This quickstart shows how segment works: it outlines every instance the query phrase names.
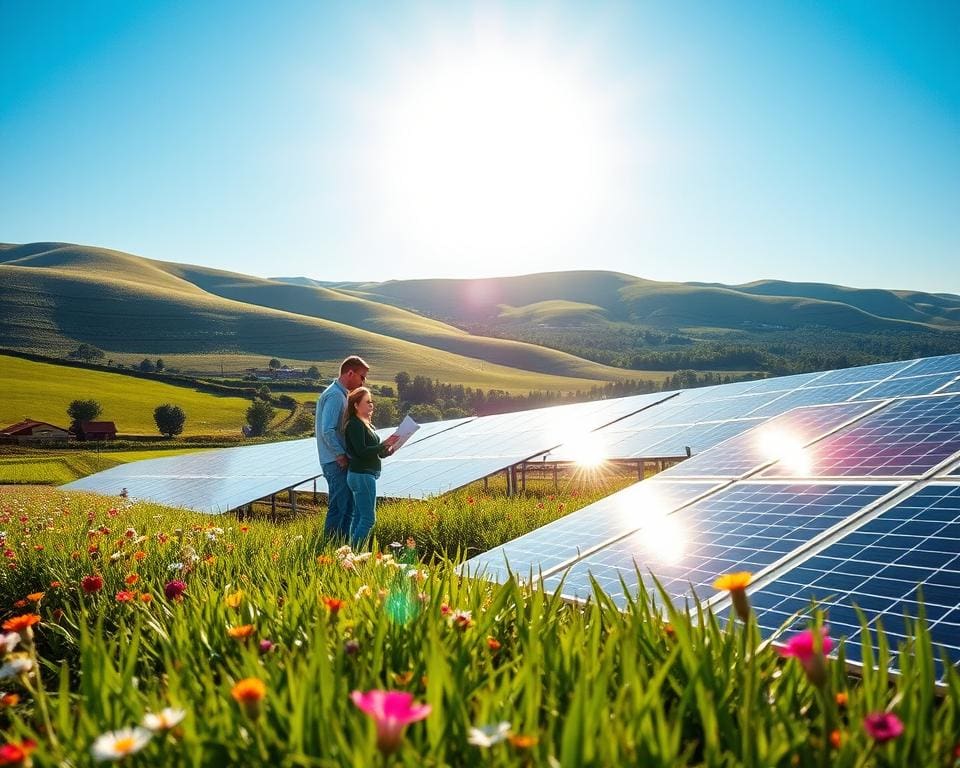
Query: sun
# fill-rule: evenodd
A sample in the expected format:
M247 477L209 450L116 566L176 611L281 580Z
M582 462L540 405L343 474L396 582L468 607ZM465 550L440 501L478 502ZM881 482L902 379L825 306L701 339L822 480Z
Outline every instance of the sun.
M385 100L380 122L381 138L375 165L390 229L432 254L482 257L489 273L508 266L511 255L545 254L583 233L603 203L609 175L611 139L606 124L603 89L591 83L575 67L539 51L490 44L435 56L428 64L408 70L393 95Z

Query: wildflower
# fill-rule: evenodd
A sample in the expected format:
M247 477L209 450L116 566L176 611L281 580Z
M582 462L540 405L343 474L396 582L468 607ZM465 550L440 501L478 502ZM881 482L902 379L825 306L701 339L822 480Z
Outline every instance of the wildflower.
M40 623L41 617L36 614L24 614L13 617L5 621L2 626L6 630L10 632L22 632L27 630L35 624Z
M471 727L468 732L468 743L483 748L488 748L510 737L511 722L504 721L499 723L480 727Z
M356 655L359 651L360 645L358 641L354 639L349 639L344 642L344 651L347 656L352 656Z
M336 616L345 603L345 600L327 596L323 596L322 601L332 616Z
M149 593L141 593L140 598L141 602L146 603L152 602L153 596Z
M827 635L826 628L820 628L819 637L815 636L814 630L806 630L791 637L784 648L778 650L781 656L795 658L801 663L808 678L813 684L819 687L823 685L826 680L826 673L825 654L829 653L833 645L832 639Z
M175 601L180 601L187 587L186 583L180 580L175 579L166 583L164 587L164 593L168 600Z
M16 707L20 700L20 696L15 693L0 693L0 708Z
M835 729L830 733L829 739L831 746L835 749L839 749L842 743L842 735L841 730Z
M167 565L167 570L173 572L178 571L182 571L184 567L184 562L174 562Z
M534 746L538 743L538 737L531 735L517 734L508 736L508 738L511 744L518 749L528 749Z
M430 705L414 705L412 694L405 692L375 690L364 692L352 691L351 699L358 708L374 720L377 732L377 747L383 754L391 754L399 747L407 724L426 718L430 713L431 709Z
M242 706L248 716L252 719L256 719L260 713L260 704L266 693L266 686L264 682L257 678L246 678L239 681L232 687L231 692L232 697Z
M158 713L145 713L142 723L143 727L153 732L167 731L172 729L182 721L186 715L185 710L175 709L167 707L163 709Z
M327 565L332 564L333 560L330 556L326 555L319 555L316 559L317 565Z
M19 766L27 766L31 764L30 755L36 747L36 742L26 739L18 742L14 741L7 742L0 747L0 765Z
M12 652L21 641L21 635L16 632L11 632L9 633L0 635L0 654Z
M407 670L406 672L398 673L394 673L394 679L397 684L401 686L405 686L410 683L413 677L413 670Z
M255 630L255 625L251 624L247 624L228 628L227 631L228 635L232 638L242 640L248 638Z
M124 603L132 602L136 596L135 592L126 590L122 590L117 592L115 598L117 602Z
M152 735L149 730L139 727L134 728L126 728L103 734L97 738L91 748L91 752L95 761L101 762L108 761L118 761L141 750L149 741Z
M849 698L848 693L843 691L836 693L835 698L836 704L838 708L843 709L847 707Z
M62 586L61 582L57 581L51 581L49 585L51 589L54 589L62 587Z
M749 601L745 591L752 579L752 574L748 572L738 572L724 575L715 580L713 587L718 590L727 591L730 595L735 610L739 618L744 622L748 620L750 609Z
M35 592L27 595L27 600L32 602L37 603L43 598L45 593L41 591L42 592Z
M102 577L96 574L86 576L81 579L81 589L87 594L93 594L98 592L103 588L104 582Z
M131 586L135 585L139 581L139 577L137 573L130 573L125 577L124 581L126 585Z
M472 612L468 610L456 610L451 617L451 624L459 630L464 631L473 625Z
M352 548L348 545L344 545L337 549L335 553L339 558L344 558L352 553Z
M147 553L143 550L139 550L133 553L133 557L135 561L140 562L147 558Z
M233 609L239 608L244 594L242 590L238 590L227 595L224 601L227 606Z
M259 649L260 653L267 653L271 651L274 646L274 644L271 640L267 639L262 639L259 644Z
M371 588L367 584L363 584L357 591L354 596L354 600L359 600L363 597L372 594Z
M486 641L487 646L490 651L495 652L499 650L502 646L501 642L492 636L487 636Z
M863 725L869 736L879 743L885 743L898 737L903 733L904 727L902 721L893 713L880 712L868 714L864 719Z

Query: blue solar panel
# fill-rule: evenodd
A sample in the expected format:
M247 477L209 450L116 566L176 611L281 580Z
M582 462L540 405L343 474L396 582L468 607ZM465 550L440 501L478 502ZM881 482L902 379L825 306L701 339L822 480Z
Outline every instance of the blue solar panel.
M795 407L842 402L859 393L865 386L861 383L845 383L819 387L802 388L786 393L777 399L752 411L749 415L753 417L772 417L786 412Z
M943 387L940 391L942 393L960 393L960 378L959 378L947 386Z
M640 482L578 511L511 541L507 544L479 555L466 562L462 567L474 575L480 572L488 578L504 582L508 573L507 564L519 577L537 576L541 571L545 573L579 557L583 553L641 527L648 518L662 516L717 486L711 483L658 483Z
M850 420L866 413L872 408L876 407L876 403L843 403L839 404L799 408L765 422L748 432L735 437L728 442L682 462L663 473L667 477L739 477L777 459L795 454L804 446Z
M654 589L653 576L657 577L671 599L680 607L694 592L703 598L712 596L712 582L723 573L746 570L757 573L773 565L824 532L891 492L895 486L874 484L768 484L739 483L715 493L675 513L650 522L644 528L579 561L565 572L563 595L581 600L590 594L590 576L621 606L626 604L621 578L631 594L637 591L637 568L647 589ZM544 579L545 589L558 589L563 572Z
M805 387L830 385L846 383L862 383L877 382L901 372L910 365L910 360L893 362L828 371L815 380L805 383Z
M745 393L773 392L788 391L799 387L821 376L821 373L805 373L787 376L773 377L759 381L749 388L745 390Z
M827 612L827 620L833 637L845 637L847 658L861 662L863 636L853 605L859 606L872 626L880 617L893 646L906 638L903 615L917 616L918 606L917 584L921 585L928 623L934 642L944 648L954 662L960 661L960 486L954 485L928 485L784 573L750 596L760 625L767 633L775 631L796 613L808 610L811 598L816 598ZM801 618L793 628L802 626L805 620Z
M906 376L914 376L938 373L945 373L949 372L960 373L960 354L955 354L944 356L919 359L911 366L903 371L901 375Z
M953 373L947 373L914 377L894 378L875 384L857 395L854 399L859 400L866 399L889 398L919 395L931 394L937 391L944 385L952 381L957 375Z
M757 426L763 420L749 419L721 422L713 422L681 428L671 427L672 433L665 439L648 447L648 456L684 456L686 448L689 448L692 454L697 455L718 445Z
M793 466L781 462L762 473L766 477L792 477L800 475L816 477L845 477L849 476L872 477L888 476L893 477L919 476L931 470L960 451L960 396L934 396L897 401L806 449L808 464L801 473Z

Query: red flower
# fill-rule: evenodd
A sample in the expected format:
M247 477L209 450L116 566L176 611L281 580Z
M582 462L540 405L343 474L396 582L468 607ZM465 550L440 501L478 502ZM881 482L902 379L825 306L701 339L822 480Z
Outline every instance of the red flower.
M24 740L19 742L9 742L0 746L0 765L21 766L29 765L30 755L36 747L36 742L29 740Z
M187 587L186 583L180 580L173 579L165 584L164 591L165 596L170 600L177 600L181 599Z
M864 719L863 725L868 734L878 743L884 743L898 737L903 733L904 727L902 722L895 714L890 713L881 712L868 714Z
M134 591L122 590L116 593L116 601L124 603L133 601L136 595Z
M83 577L81 581L81 587L86 594L93 594L100 591L103 588L104 584L103 578L98 574L94 574Z

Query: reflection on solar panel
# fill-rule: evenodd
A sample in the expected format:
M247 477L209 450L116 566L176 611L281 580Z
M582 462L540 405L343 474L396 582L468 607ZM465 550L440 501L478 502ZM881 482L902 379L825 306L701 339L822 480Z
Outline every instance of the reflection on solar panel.
M661 477L738 477L780 458L805 460L805 454L799 453L805 445L854 418L858 417L877 407L877 403L843 403L835 405L815 406L796 409L770 420L716 448L694 456L662 473ZM806 474L802 470L796 474Z
M661 518L678 507L715 488L715 483L638 483L559 520L537 529L506 544L477 556L464 565L474 575L481 573L488 578L506 579L509 566L520 566L518 577L538 576L575 559L594 548L641 527L648 520ZM536 564L536 570L531 570L531 564Z
M756 383L744 391L747 393L770 392L785 391L797 388L808 382L821 376L821 373L807 373L788 376L768 378Z
M227 512L258 499L297 485L320 474L315 439L308 439L246 447L230 448L129 463L86 477L63 486L66 490L85 490L115 496L125 487L131 497L212 514Z
M590 577L621 606L627 604L620 580L632 595L637 592L637 571L648 590L655 591L653 573L678 608L695 593L705 599L712 595L712 584L719 574L746 570L755 573L772 566L823 533L892 491L895 486L875 484L764 484L740 483L712 494L675 513L650 522L640 530L576 562L569 570L544 578L544 588L557 589L563 580L563 595L583 600L591 593Z
M783 461L762 473L768 477L792 477L796 476L831 477L851 476L870 477L888 476L893 477L918 476L929 471L960 451L960 396L933 396L898 401L870 415L807 449L809 464L801 473Z
M960 661L960 485L931 485L921 489L794 567L777 575L774 581L750 595L761 628L770 633L789 621L795 613L805 613L814 597L827 612L827 620L833 637L846 637L846 655L852 661L862 661L862 641L860 623L853 606L859 606L873 627L880 619L893 647L907 636L903 615L918 615L918 584L922 584L922 595L929 628L935 643L945 648L953 661ZM938 662L938 677L944 673Z
M870 398L890 398L917 395L932 394L944 385L952 381L957 376L953 373L948 373L905 378L894 378L873 385L853 398L858 400Z
M927 358L916 361L910 368L905 370L902 375L914 376L938 373L944 373L949 372L960 373L960 354L955 354L946 356Z
M795 407L843 402L858 393L865 387L862 383L844 383L826 386L803 388L785 394L766 405L760 407L751 412L749 416L758 417L769 417L781 414Z
M806 383L804 387L815 387L846 383L866 383L880 381L890 376L902 374L910 366L912 361L899 361L830 371L825 372L812 381Z
M960 393L960 378L950 384L944 387L939 391L942 393Z

